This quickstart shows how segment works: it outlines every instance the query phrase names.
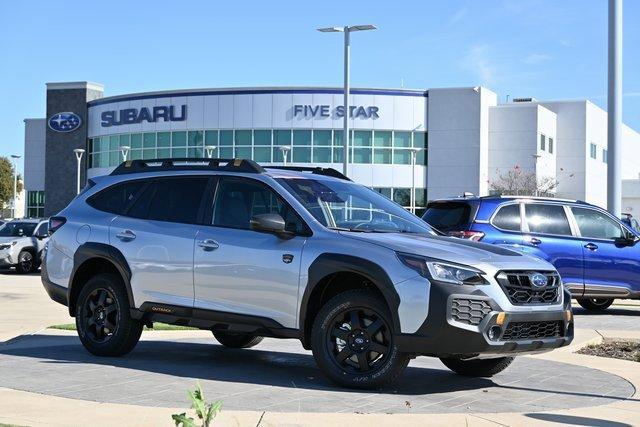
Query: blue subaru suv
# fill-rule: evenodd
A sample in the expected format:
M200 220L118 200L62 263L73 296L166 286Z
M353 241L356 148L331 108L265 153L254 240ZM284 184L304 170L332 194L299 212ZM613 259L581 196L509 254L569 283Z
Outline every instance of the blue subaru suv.
M640 293L640 236L620 220L601 208L580 201L549 198L505 196L477 197L473 196L431 201L422 219L447 235L504 246L537 256L552 263L559 272L564 283L581 306L589 310L603 310L609 307L615 299L639 299Z

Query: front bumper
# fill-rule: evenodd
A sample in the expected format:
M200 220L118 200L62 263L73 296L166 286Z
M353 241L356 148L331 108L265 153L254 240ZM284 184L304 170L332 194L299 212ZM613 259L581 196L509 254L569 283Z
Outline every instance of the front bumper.
M481 287L469 286L458 286L431 281L429 312L427 319L414 334L395 334L394 339L398 350L412 354L445 357L481 358L544 352L567 345L573 340L573 318L570 312L570 298L567 291L564 296L565 306L561 309L550 311L541 307L531 306L531 311L505 311L492 299L482 292ZM472 301L475 320L472 323L461 321L459 317L453 315L454 300ZM491 329L494 328L494 334L489 338ZM499 333L495 334L496 327L500 328Z

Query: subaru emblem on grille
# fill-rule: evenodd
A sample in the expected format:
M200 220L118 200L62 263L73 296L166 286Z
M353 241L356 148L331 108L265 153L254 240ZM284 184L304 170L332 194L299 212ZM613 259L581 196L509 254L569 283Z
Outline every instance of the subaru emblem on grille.
M548 283L548 278L544 275L540 273L532 273L529 278L532 285L539 288L546 287Z

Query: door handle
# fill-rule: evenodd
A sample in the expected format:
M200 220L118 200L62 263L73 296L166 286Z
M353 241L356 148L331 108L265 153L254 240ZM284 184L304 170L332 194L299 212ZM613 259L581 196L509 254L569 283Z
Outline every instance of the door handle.
M584 245L584 249L585 248L591 251L595 251L599 248L598 247L596 244L592 243L587 243L589 244Z
M208 239L200 241L197 242L198 246L202 248L205 251L211 251L215 250L219 248L219 244L215 241L211 239Z
M529 241L533 246L537 246L541 244L542 242L541 240L535 237L531 237Z
M131 241L135 239L136 235L133 231L126 229L116 234L116 237L121 240L126 242L127 241Z

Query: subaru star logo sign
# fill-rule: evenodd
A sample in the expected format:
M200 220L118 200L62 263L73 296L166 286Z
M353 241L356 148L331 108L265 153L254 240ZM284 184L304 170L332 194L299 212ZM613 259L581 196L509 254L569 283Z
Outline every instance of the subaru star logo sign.
M540 273L534 273L530 275L530 281L533 286L539 288L546 287L548 283L548 280L546 276Z
M75 130L80 127L81 123L81 118L76 114L72 112L63 112L53 115L48 121L48 126L53 130L57 132L71 132Z

